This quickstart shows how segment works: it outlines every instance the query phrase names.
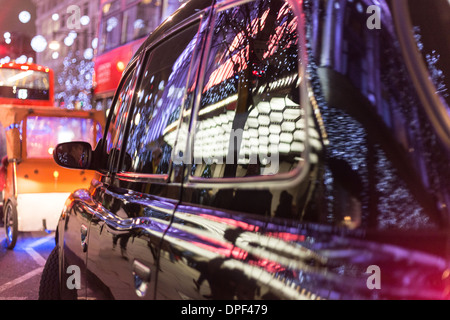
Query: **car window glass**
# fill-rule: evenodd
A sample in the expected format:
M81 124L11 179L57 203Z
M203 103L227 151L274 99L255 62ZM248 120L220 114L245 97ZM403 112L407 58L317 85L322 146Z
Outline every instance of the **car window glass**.
M194 163L191 171L194 176L206 178L223 178L269 175L288 172L294 168L301 159L305 147L303 110L300 105L298 68L297 29L297 20L288 3L273 1L256 1L221 11L217 14L213 28L212 42L207 59L207 63L196 127L193 151Z
M383 229L410 229L433 228L439 225L443 216L439 211L447 208L449 172L448 167L448 151L443 149L425 112L417 89L409 73L400 44L401 38L392 22L392 13L385 1L379 1L382 11L379 30L367 28L367 15L360 2L347 2L337 7L331 3L325 8L311 5L305 12L307 34L312 34L308 40L311 50L308 73L311 81L318 126L323 126L326 137L326 162L323 175L324 195L329 204L316 211L305 211L304 219L348 226L352 228L359 226L368 226ZM325 17L325 24L333 27L321 34L313 21ZM317 41L323 34L324 42Z
M436 92L445 103L450 118L450 43L450 34L441 30L447 30L450 26L449 20L450 2L443 0L437 0L430 3L418 0L410 0L408 3L411 17L414 28L414 33L418 48L420 51L430 74L431 79L436 88Z
M167 174L171 163L171 155L176 137L176 130L185 94L190 64L197 39L198 23L187 28L150 51L145 68L143 68L143 78L140 86L136 91L136 103L130 125L129 137L127 141L126 154L132 158L131 165L128 171L133 172L152 174Z
M109 112L113 112L109 125L106 146L106 151L108 154L108 168L112 168L113 165L118 163L118 152L122 143L125 124L127 119L126 118L133 94L133 88L134 84L133 77L134 72L129 72L124 82L122 87L118 93L117 99L115 101L115 105L112 106Z

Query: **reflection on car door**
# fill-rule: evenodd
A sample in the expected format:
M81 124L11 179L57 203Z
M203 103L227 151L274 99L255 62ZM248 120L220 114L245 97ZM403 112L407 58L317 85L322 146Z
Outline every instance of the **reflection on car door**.
M137 189L145 185L141 183L131 183L125 179L117 178L116 183L124 187L99 185L94 196L97 201L103 203L98 207L91 224L88 267L93 273L87 276L90 283L88 296L99 299L121 299L152 298L156 274L157 252L162 235L167 226L177 201L173 199L161 198L130 191L131 188Z
M271 215L280 204L286 206L281 212L288 214L292 209L293 191L269 187L274 173L287 174L303 164L305 145L304 137L305 119L299 97L297 18L288 3L281 1L255 1L219 8L215 14L210 43L202 72L204 76L200 100L196 102L195 117L191 125L193 160L186 173L188 182L183 185L183 196L172 223L164 238L160 264L161 272L158 278L158 298L227 299L281 298L296 299L306 295L300 291L281 289L282 283L272 277L278 272L291 272L278 262L301 256L296 263L303 264L305 260L321 260L312 251L290 244L285 240L301 242L303 238L298 229L287 230L283 221L280 226L272 222ZM256 188L241 190L240 185L245 179L267 179L263 187ZM279 159L271 159L267 150L279 155Z
M61 274L62 275L61 284L62 299L81 299L86 298L86 277L87 239L89 224L92 217L92 212L86 211L84 203L90 199L89 194L83 190L78 190L66 201L64 213L62 220L64 224L64 229L68 232L64 232L64 239L60 239L59 243L65 243L62 247L63 259ZM66 290L66 284L71 274L67 272L69 266L78 266L81 278L79 290ZM76 291L77 297L72 296Z
M270 299L402 299L447 298L447 248L441 246L446 243L445 222L439 212L439 194L447 189L444 180L436 179L438 188L430 193L428 176L441 177L447 167L436 165L447 157L426 159L406 153L437 148L425 153L437 155L438 144L428 145L422 137L435 137L427 123L417 130L409 128L411 119L418 122L424 117L407 76L398 70L402 63L393 46L395 37L382 38L391 30L383 27L379 33L357 28L364 36L355 36L355 26L364 25L364 17L353 0L338 8L329 2L330 14L325 15L318 4L314 13L319 20L333 18L345 27L326 34L335 41L333 51L318 44L316 57L325 57L322 51L341 52L344 59L336 59L335 65L309 69L315 94L322 107L315 109L317 122L307 119L309 103L303 99L314 95L305 91L306 76L298 73L298 62L304 62L295 50L303 47L304 35L296 35L299 16L292 15L290 5L283 1L255 1L217 9L210 48L203 65L203 86L195 103L192 130L193 163L186 171L182 202L178 206L171 225L163 238L157 298ZM382 269L382 286L375 291L369 275ZM366 58L385 55L381 65L373 68ZM275 172L270 164L267 150L279 156ZM372 92L382 92L391 97L389 102L376 99ZM331 90L328 98L324 100L322 89ZM314 24L309 31L321 33ZM371 81L377 74L383 82ZM305 172L304 179L291 180ZM366 91L365 82L375 86Z
M109 256L104 257L104 252L102 252L102 232L108 222L117 237L126 237L127 229L127 223L130 224L131 220L117 214L119 209L115 200L112 196L114 193L108 190L113 179L112 177L117 170L120 154L120 147L123 141L123 136L129 110L132 100L136 83L135 74L137 74L139 69L134 61L129 69L124 75L120 88L110 111L112 114L106 129L104 148L107 154L107 160L105 164L109 173L100 176L100 179L92 181L89 196L89 202L85 202L83 210L87 214L93 215L89 227L87 264L88 268L87 277L87 294L89 298L96 298L105 299L112 298L113 295L109 286L116 283L114 275L111 279L111 273L107 272L105 267L111 263Z
M88 263L91 273L92 294L94 298L107 299L153 299L158 271L158 259L162 238L172 220L173 214L180 198L181 186L180 177L175 174L179 165L172 167L174 148L178 131L180 115L184 105L190 103L188 88L190 88L197 75L199 43L202 37L198 37L200 13L163 42L145 51L143 58L142 77L136 87L131 109L123 114L130 114L128 133L126 143L120 143L120 137L110 150L122 150L115 153L118 158L123 153L123 160L111 160L110 164L118 164L119 171L112 177L101 181L93 193L97 206L95 217L91 224ZM179 179L168 179L171 175ZM205 24L202 31L207 31Z

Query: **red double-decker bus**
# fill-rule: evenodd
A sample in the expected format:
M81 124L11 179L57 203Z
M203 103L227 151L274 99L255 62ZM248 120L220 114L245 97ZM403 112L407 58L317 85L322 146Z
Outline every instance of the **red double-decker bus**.
M167 17L175 11L184 2L177 0L100 0L100 12L98 36L98 44L94 60L94 105L96 109L108 110L111 102L112 97L117 87L124 69L135 52L140 46L148 35Z
M72 141L85 141L95 145L102 135L105 119L103 111L71 110L54 106L54 74L50 68L30 63L23 64L11 63L0 64L0 206L3 212L3 221L8 249L14 248L18 237L18 233L24 231L55 230L63 206L71 191L90 183L95 172L86 172L81 175L73 170L60 168L53 160L53 149L58 143Z
M13 62L0 64L0 104L30 105L30 103L35 106L54 106L54 77L52 69L32 63L20 64Z

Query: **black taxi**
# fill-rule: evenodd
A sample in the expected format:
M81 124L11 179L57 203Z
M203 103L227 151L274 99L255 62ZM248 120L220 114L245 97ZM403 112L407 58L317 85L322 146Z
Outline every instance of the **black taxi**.
M103 137L94 150L87 142L73 142L55 146L54 159L60 166L97 171L89 189L78 189L67 199L59 221L55 247L43 272L40 290L40 299L347 299L449 299L450 261L450 164L449 67L448 0L419 1L351 0L333 1L315 0L191 0L162 23L148 38L128 64L114 98ZM78 160L69 164L68 150L83 147Z

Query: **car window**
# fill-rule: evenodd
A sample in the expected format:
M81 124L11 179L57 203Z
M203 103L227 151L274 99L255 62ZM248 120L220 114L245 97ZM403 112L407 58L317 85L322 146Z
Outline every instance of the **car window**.
M309 7L305 12L307 33L312 35L308 40L311 47L309 75L317 106L315 114L322 123L327 135L326 155L327 159L322 179L325 198L330 203L317 210L305 211L304 220L345 225L350 227L367 226L382 229L420 229L435 228L442 222L449 198L449 175L448 150L443 149L423 108L416 86L412 82L400 44L401 37L392 24L392 12L384 1L379 1L382 11L379 30L367 28L368 15L360 2L354 1L338 6L329 5L324 12L318 7ZM313 21L327 16L334 23L327 32L325 42L315 41L321 37Z
M410 0L408 3L416 41L419 49L430 74L431 79L436 88L436 92L445 103L448 115L450 118L450 33L440 31L446 30L450 27L448 16L450 9L450 2L445 0L437 0L429 3L418 0Z
M129 135L127 141L126 152L132 160L128 172L151 174L168 174L171 162L172 151L176 137L176 130L186 91L190 65L197 39L198 23L188 27L148 52L146 64L143 70L143 77L140 85L136 92L136 102L130 125Z
M133 96L135 79L132 77L135 73L133 69L132 71L125 75L125 79L121 88L118 92L114 103L109 112L113 112L110 116L110 120L105 143L106 145L106 151L108 155L108 159L107 168L114 171L114 170L118 163L119 159L119 151L122 145L124 132L130 105Z
M279 174L293 170L301 159L305 150L304 113L300 104L298 67L297 28L297 20L288 3L257 1L219 11L215 19L211 44L207 58L205 74L193 145L193 160L192 175L202 178L229 178Z

